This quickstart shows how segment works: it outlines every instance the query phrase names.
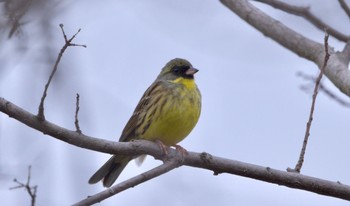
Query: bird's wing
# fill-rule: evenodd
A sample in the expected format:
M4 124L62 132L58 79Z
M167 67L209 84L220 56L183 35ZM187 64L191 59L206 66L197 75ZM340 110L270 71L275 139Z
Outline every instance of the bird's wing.
M133 139L138 139L138 133L142 130L140 127L146 116L146 114L149 109L149 107L157 101L156 99L159 99L160 95L159 95L164 87L164 82L162 81L155 81L145 92L141 98L132 115L124 128L120 138L119 141L121 142L125 142L129 141Z

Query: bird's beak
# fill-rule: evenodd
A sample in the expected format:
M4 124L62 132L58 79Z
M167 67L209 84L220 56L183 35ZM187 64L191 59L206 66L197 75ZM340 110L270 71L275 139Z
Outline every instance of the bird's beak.
M187 75L193 75L199 71L198 69L192 67L188 69L185 73Z

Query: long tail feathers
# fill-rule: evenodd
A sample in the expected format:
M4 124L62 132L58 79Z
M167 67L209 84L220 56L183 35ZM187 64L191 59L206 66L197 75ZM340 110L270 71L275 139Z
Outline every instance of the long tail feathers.
M89 184L94 184L98 182L103 179L103 186L106 187L110 187L116 180L129 162L132 158L127 156L118 156L114 155L89 179Z

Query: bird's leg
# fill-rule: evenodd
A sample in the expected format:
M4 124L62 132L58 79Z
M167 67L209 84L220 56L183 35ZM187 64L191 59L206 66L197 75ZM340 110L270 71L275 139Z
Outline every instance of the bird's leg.
M158 145L162 151L164 155L168 155L168 151L167 151L169 147L167 146L161 141L157 139L157 140L154 141L158 144Z
M183 155L187 155L188 153L188 151L186 149L179 145L175 145L175 147L174 145L175 149Z
M186 149L179 145L178 145L173 146L177 149L175 150L178 151L181 155L181 162L184 162L184 159L185 155L188 155L188 151Z

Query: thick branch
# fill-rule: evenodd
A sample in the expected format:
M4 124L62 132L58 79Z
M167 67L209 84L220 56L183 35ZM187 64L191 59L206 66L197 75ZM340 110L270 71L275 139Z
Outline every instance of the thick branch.
M338 1L340 4L342 8L345 12L350 19L350 9L346 2L344 1L346 0L338 0Z
M293 188L296 188L324 195L331 196L347 200L350 200L350 186L345 185L335 182L320 179L295 173L286 172L256 165L218 157L205 153L188 152L188 155L184 155L183 160L183 165L207 169L214 171L214 174L227 173L238 175ZM26 111L5 99L0 97L0 111L21 122L35 129L51 136L55 138L76 146L106 153L131 155L148 154L156 158L165 160L181 154L174 149L169 149L168 154L164 156L163 152L155 143L147 141L136 141L128 143L114 142L95 138L60 127L48 121L39 121L36 116Z
M254 27L268 37L269 37L296 54L317 64L319 68L322 68L325 53L323 45L312 40L300 34L289 28L280 22L272 18L252 5L246 0L219 0L227 7L245 21ZM333 49L329 47L329 52L331 56L325 69L325 74L333 83L337 87L344 93L350 97L350 72L347 67L348 65L343 61L341 61L340 53L335 53Z
M327 24L310 12L310 8L308 7L302 7L298 6L290 5L284 2L277 0L254 0L256 1L264 3L269 5L273 7L294 15L299 16L304 18L312 24L319 29L323 31L326 29L330 35L341 41L346 42L349 40L349 36L346 35L340 32L334 28Z
M340 57L340 59L342 59L345 65L348 65L350 61L350 41L348 42L347 42L342 51L343 52L340 52L338 53Z

